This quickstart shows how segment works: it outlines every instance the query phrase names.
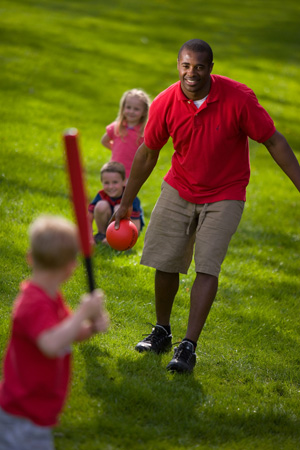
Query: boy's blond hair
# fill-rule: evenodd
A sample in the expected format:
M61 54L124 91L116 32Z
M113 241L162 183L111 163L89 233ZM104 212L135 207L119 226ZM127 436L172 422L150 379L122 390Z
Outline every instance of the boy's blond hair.
M126 179L126 173L124 165L122 163L115 161L111 161L103 165L100 171L100 178L102 182L102 177L103 173L107 172L112 173L119 173L121 176L123 181L124 180Z
M30 244L30 248L34 265L39 268L44 269L56 269L64 267L70 262L75 261L79 248L79 244L77 227L69 221L59 216L49 216L45 215L38 218L32 223L29 230Z

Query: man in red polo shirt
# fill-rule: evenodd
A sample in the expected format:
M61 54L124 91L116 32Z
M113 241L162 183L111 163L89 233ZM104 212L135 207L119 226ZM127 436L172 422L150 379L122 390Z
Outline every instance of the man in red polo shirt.
M161 194L154 208L146 234L141 264L156 268L155 291L157 322L150 335L136 345L136 351L152 351L159 353L170 350L172 338L170 324L170 318L173 302L179 287L179 273L187 273L195 249L195 263L196 277L191 290L190 311L186 336L175 350L167 369L174 372L191 372L196 362L196 345L217 291L219 273L231 238L238 226L242 215L250 173L248 137L264 144L274 159L300 191L300 166L285 137L277 131L271 118L259 103L253 91L246 86L225 77L211 74L213 67L213 54L209 45L202 40L194 39L185 43L179 51L178 60L179 81L158 95L151 105L143 142L136 155L120 207L115 216L117 229L120 219L126 216L128 210L142 185L147 179L155 166L161 149L172 136L174 151L171 168L164 178Z

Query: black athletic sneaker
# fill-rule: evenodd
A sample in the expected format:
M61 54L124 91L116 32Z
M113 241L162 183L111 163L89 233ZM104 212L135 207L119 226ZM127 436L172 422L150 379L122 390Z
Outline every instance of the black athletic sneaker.
M158 354L166 352L170 350L172 346L172 334L169 334L165 329L165 328L159 325L152 325L152 332L145 338L136 345L135 349L139 352L150 351L154 352Z
M106 234L98 232L98 233L94 235L94 240L96 244L100 243L106 238Z
M175 346L173 359L170 362L167 367L167 370L174 372L184 373L185 372L192 372L196 362L196 354L194 351L194 347L192 343L185 340L180 343L178 347Z

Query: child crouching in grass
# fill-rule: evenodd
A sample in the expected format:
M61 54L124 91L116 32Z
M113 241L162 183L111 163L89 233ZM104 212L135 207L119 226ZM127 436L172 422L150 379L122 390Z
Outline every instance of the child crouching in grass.
M102 185L102 190L99 191L88 207L88 215L91 231L91 237L93 234L93 221L95 220L97 227L97 232L94 236L93 243L101 243L108 245L106 238L106 229L113 214L119 207L125 187L126 179L125 167L122 163L115 161L111 161L103 165L100 172L100 178ZM136 197L133 202L130 220L136 225L138 233L141 231L144 225L143 212L140 204L140 200Z
M14 304L11 332L3 365L3 378L0 384L0 450L7 450L50 450L54 449L51 428L58 423L58 417L64 405L70 381L71 343L84 340L97 333L106 331L109 321L104 306L104 295L100 290L84 295L78 308L73 314L66 305L60 291L61 284L71 276L76 266L76 258L78 250L78 234L75 226L63 218L52 216L41 216L30 227L30 248L27 259L32 267L32 277L21 284L21 290Z

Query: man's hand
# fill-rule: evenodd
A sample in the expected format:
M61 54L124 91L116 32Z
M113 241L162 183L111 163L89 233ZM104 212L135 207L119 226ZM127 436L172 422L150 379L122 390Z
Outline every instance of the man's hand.
M115 221L115 229L119 229L120 221L122 219L128 218L130 219L132 212L132 207L128 208L124 206L122 206L122 202L120 206L114 213L109 222L110 223L113 221Z

